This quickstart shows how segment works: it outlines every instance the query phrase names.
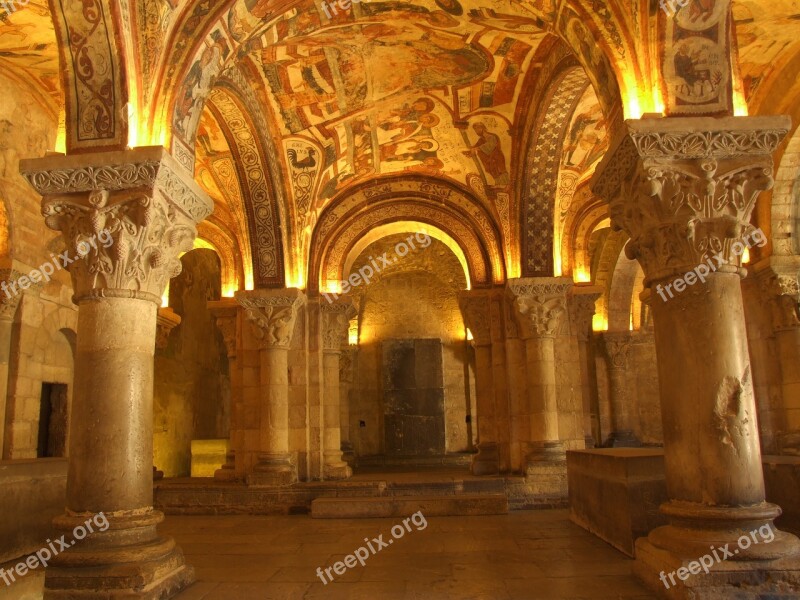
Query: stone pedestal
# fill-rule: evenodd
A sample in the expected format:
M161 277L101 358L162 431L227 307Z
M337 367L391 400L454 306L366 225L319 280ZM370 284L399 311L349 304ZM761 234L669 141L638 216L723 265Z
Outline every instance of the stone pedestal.
M245 315L260 351L259 374L258 430L245 431L244 462L248 465L246 479L248 485L261 486L287 486L297 481L297 470L289 449L289 402L288 353L294 332L298 309L305 303L305 296L297 289L238 291L235 299L245 310Z
M635 571L645 584L666 598L729 598L735 585L737 597L755 598L792 588L800 576L800 540L773 527L781 509L766 502L740 281L745 272L741 267L741 257L754 232L749 220L759 193L772 185L772 154L790 128L787 117L751 117L747 118L680 118L627 121L597 172L593 190L611 203L612 226L623 229L632 237L626 248L628 256L639 260L645 273L645 294L651 302L657 349L665 448L665 469L669 499L660 509L670 522L637 542ZM766 526L776 533L773 541L743 548L731 559L714 567L710 575L692 576L689 581L666 590L659 577L708 554L712 546L738 548L738 539Z
M559 434L555 354L555 339L567 317L567 295L572 287L572 281L566 278L510 279L508 290L514 305L525 347L530 425L526 471L529 477L549 483L542 488L542 493L566 495L566 475L565 450ZM541 463L558 463L555 467ZM555 477L554 467L559 474Z
M340 301L332 303L322 300L320 304L323 357L323 468L324 479L346 479L352 475L352 470L343 459L341 439L340 402L340 359L342 348L347 342L350 319L356 315L355 307L350 303Z
M494 402L492 351L492 342L490 322L491 299L488 291L482 290L461 293L459 303L465 323L472 333L475 359L476 398L477 410L478 452L472 463L472 472L476 475L491 475L498 474L500 470L500 459L497 441L497 427Z
M608 368L611 406L611 415L612 429L604 445L608 447L638 447L642 445L633 431L633 416L635 409L630 391L630 382L628 377L629 367L629 354L632 340L631 331L606 332L603 336Z
M48 158L21 162L21 172L43 197L42 210L48 226L61 232L69 256L78 258L69 265L78 317L72 409L66 511L54 524L70 539L74 528L101 512L110 523L106 532L97 531L54 559L46 574L45 598L140 598L157 600L174 594L193 580L193 570L185 564L181 550L171 538L160 536L156 530L164 515L153 509L153 378L157 312L166 283L180 272L179 254L192 248L197 223L210 214L213 204L163 148L144 148L123 152Z

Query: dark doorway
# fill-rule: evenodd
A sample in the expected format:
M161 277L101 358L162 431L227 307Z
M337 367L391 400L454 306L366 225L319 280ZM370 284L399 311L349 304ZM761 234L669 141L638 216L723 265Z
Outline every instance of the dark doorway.
M445 428L443 358L442 342L438 339L419 339L415 340L385 340L382 346L385 450L387 455L406 457L440 455L445 454Z
M41 458L50 457L64 457L66 453L67 424L68 414L67 384L43 383L41 392L37 456Z

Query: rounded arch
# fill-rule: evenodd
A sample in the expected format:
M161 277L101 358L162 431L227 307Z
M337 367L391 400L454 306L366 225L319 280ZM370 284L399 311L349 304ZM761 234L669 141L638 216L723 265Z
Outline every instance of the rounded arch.
M416 233L426 235L441 242L455 255L462 267L466 281L466 289L470 289L471 285L469 265L463 250L457 241L439 227L417 221L398 221L373 228L353 245L347 255L343 256L344 262L340 270L343 274L351 272L354 262L369 245L383 238L399 233ZM323 284L320 289L326 289Z
M482 287L504 282L506 275L499 228L482 203L467 192L448 182L436 181L420 177L391 177L370 182L353 188L331 202L322 212L312 236L309 270L308 286L311 291L325 290L329 281L340 281L346 258L358 242L374 228L402 221L410 221L424 224L438 229L455 241L464 254L469 270L469 278L473 286Z

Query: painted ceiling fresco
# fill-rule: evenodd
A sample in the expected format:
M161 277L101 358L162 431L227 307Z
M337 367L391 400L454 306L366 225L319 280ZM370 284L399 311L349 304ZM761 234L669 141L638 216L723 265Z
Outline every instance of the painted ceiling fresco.
M456 0L361 2L326 18L334 9L311 0L268 22L269 2L250 1L237 3L224 22L216 48L209 48L197 68L196 80L203 82L203 61L210 70L232 51L226 40L246 41L238 51L252 62L267 91L269 108L283 143L283 154L296 201L306 210L313 210L348 186L380 175L410 172L445 177L466 185L470 175L478 176L486 187L504 188L510 184L512 151L511 134L525 75L544 35L537 19L510 1L477 2ZM176 121L177 134L190 135L196 118L189 101L184 119Z

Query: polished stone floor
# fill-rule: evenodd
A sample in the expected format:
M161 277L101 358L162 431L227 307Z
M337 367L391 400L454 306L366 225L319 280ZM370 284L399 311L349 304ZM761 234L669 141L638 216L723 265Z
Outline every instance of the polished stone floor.
M196 569L198 583L180 595L178 600L361 599L424 599L551 600L556 599L649 600L653 598L631 575L631 560L568 521L568 511L522 511L500 516L430 518L409 523L400 538L392 539L392 529L401 519L337 520L312 520L309 516L269 517L237 516L211 517L168 517L161 531L175 536ZM376 553L341 575L329 570L335 581L324 586L317 574L318 566L324 571L380 534L384 543L393 542L380 550L371 542Z

